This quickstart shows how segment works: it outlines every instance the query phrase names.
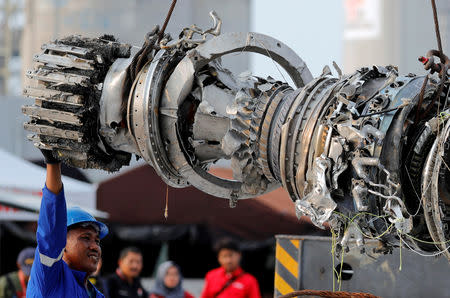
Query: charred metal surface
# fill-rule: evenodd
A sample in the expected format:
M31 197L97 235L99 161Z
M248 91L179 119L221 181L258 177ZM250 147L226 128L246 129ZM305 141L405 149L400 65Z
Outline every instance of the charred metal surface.
M450 215L450 154L448 149L450 142L448 58L439 51L430 51L422 61L431 73L426 76L400 76L394 66L362 68L351 74L343 75L335 63L336 77L327 65L319 77L313 78L303 60L279 40L257 33L220 33L221 21L215 13L211 13L214 25L205 31L194 26L184 29L175 41L167 34L157 45L153 39L150 47L129 58L129 47L113 41L73 37L43 46L44 52L33 58L40 64L28 75L39 84L25 90L26 95L36 99L35 105L22 109L31 119L24 127L36 134L32 139L38 147L51 149L65 161L75 166L116 170L126 164L132 154L142 157L166 183L174 187L193 186L211 195L229 199L232 207L241 199L253 197L283 186L291 196L298 216L309 216L314 224L322 228L326 221L338 238L338 249L345 250L352 237L364 252L364 238L374 238L382 240L386 252L403 243L412 249L450 256L448 251ZM223 67L220 59L224 54L250 52L265 55L279 64L293 80L295 87L270 78L255 77L250 73L235 74ZM230 160L233 176L231 180L212 175L208 167L222 159ZM136 68L131 78L129 68ZM156 30L148 36L157 36Z
M56 156L70 165L85 168L97 168L109 171L115 171L124 165L128 165L131 154L123 151L116 151L110 144L101 137L102 132L98 124L99 113L104 113L99 104L105 78L112 63L118 58L128 57L130 53L130 46L116 42L113 37L107 36L97 39L90 39L73 36L42 45L43 53L33 56L37 66L33 71L29 71L27 75L34 80L35 86L27 87L24 91L25 95L36 99L34 106L24 106L22 112L30 116L30 121L25 124L25 128L37 134L32 139L36 146L40 148L52 149Z

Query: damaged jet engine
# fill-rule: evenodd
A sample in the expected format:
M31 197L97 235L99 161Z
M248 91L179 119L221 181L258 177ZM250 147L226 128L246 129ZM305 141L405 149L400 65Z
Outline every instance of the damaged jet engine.
M319 77L313 78L304 61L283 43L268 36L255 33L234 33L220 34L221 21L213 11L214 28L204 31L194 26L184 29L177 40L167 34L160 38L158 28L148 34L141 50L131 57L129 45L119 43L111 36L92 39L73 36L43 45L41 54L35 55L36 67L27 74L36 84L25 89L25 95L35 99L35 105L23 107L23 113L31 117L24 127L35 134L29 137L37 147L52 150L54 155L71 166L115 171L129 163L132 154L143 158L168 185L179 188L193 186L211 195L228 199L232 207L241 199L254 197L283 186L294 201L298 216L309 216L315 225L322 228L326 222L338 237L341 249L347 249L348 238L355 238L363 252L365 237L383 240L385 252L403 243L411 249L435 254L443 253L450 261L450 170L450 123L448 71L450 60L439 51L431 51L422 60L434 75L417 76L412 73L402 77L394 66L362 68L345 76L335 64L336 77L327 66ZM264 55L274 60L287 72L295 86L269 78L254 77L250 73L234 74L221 65L221 56L241 52L251 52ZM222 159L230 159L234 180L214 176L209 170L210 165Z

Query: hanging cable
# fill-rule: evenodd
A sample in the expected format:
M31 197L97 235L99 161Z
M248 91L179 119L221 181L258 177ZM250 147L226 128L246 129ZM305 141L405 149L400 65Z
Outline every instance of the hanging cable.
M151 31L146 34L145 41L142 47L134 56L130 64L126 70L126 75L122 91L122 97L123 99L121 109L122 119L126 119L127 103L128 96L131 90L132 85L140 71L147 62L153 59L154 53L157 50L159 50L159 41L163 38L165 30L170 19L176 4L177 0L173 0L170 7L167 15L165 19L162 27L156 26Z

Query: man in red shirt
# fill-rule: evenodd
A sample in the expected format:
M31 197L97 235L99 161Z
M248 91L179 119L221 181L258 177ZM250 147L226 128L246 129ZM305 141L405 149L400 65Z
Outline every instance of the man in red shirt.
M226 297L237 298L243 297L250 298L261 298L258 282L251 274L245 273L240 266L241 254L238 244L229 238L226 238L221 240L217 243L215 248L217 252L218 260L221 267L214 269L207 273L205 280L205 285L201 297L206 298L214 297L215 298L228 298Z

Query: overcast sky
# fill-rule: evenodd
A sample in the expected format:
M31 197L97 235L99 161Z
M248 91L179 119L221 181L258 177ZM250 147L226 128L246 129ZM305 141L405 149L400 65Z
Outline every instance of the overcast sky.
M316 0L312 1L308 0L285 0L281 1L267 0L250 0L251 4L250 29L252 31L266 34L276 38L283 42L293 49L307 64L314 77L319 75L326 64L331 66L333 60L342 65L342 40L344 23L344 14L343 1L335 0ZM259 55L251 55L251 70L256 74L270 74L278 79L282 79L273 63L267 63L267 59Z

